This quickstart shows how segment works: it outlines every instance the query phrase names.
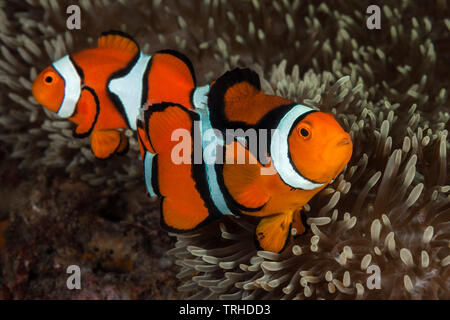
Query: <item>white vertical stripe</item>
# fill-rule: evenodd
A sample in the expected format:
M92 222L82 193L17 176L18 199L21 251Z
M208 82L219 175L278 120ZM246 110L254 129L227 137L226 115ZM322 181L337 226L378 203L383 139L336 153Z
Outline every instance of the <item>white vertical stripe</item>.
M224 215L234 215L227 205L222 192L219 185L215 164L216 164L216 152L217 146L222 145L223 147L223 139L214 135L214 137L208 141L204 140L206 132L213 135L213 130L210 122L208 109L206 108L204 109L198 109L198 113L200 116L201 134L202 138L203 158L204 163L206 172L207 180L208 185L211 197L215 205L220 212ZM211 153L206 153L204 152L206 148L212 151Z
M223 215L234 215L227 205L217 179L217 173L215 167L217 156L216 152L219 145L224 145L222 137L217 137L214 132L209 119L209 112L207 104L210 87L209 84L201 87L197 87L194 91L192 97L192 102L196 110L200 117L200 122L203 156L202 160L205 166L206 175L209 191L214 204ZM210 150L211 152L205 152L205 150Z
M206 109L207 107L208 95L210 87L209 85L206 85L201 87L197 87L194 91L192 99L193 101L194 107L197 109Z
M81 94L81 79L76 69L73 64L70 60L69 55L67 55L53 63L53 67L59 74L63 79L65 84L64 89L64 97L60 107L57 113L60 117L65 118L72 116Z
M144 171L145 181L148 192L151 197L156 196L156 194L153 188L152 183L152 171L153 159L155 155L147 151L145 155L144 164Z
M147 65L152 57L141 53L140 52L140 57L129 73L119 78L113 79L108 85L109 90L118 96L122 103L131 129L136 131L136 122L141 106L143 90L143 77L145 73Z
M289 158L289 151L288 140L291 129L296 120L307 112L313 111L314 110L303 105L297 105L285 114L285 115L280 121L272 137L270 149L271 149L271 157L273 161L273 165L283 181L292 187L307 190L311 190L323 186L323 184L311 182L299 174L297 172L293 167Z

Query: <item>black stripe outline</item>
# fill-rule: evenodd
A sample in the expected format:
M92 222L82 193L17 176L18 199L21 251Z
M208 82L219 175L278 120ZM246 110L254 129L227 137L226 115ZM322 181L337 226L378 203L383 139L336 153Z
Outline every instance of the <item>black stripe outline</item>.
M147 64L146 68L144 72L142 81L143 81L142 87L141 100L141 107L145 106L148 100L149 84L148 85L149 79L149 74L150 74L153 63L153 57L151 57Z
M158 154L155 154L155 155L152 160L152 166L151 179L151 183L154 193L159 197L161 197L158 180L158 165L159 161Z
M83 87L84 85L85 77L83 69L78 65L74 58L72 54L69 54L69 59L75 68L81 80L81 86Z
M138 133L137 138L139 142L140 148L143 148L143 153L142 162L143 164L142 169L144 177L145 177L145 173L146 171L145 166L145 162L147 155L147 151L144 146L142 139ZM151 197L150 193L148 191L147 187L145 187L146 196ZM153 171L151 177L153 178ZM152 169L153 167L153 161L152 163ZM153 183L152 186L153 188Z
M150 144L151 148L155 151L155 149L150 140L149 134L147 128L146 130L145 125L138 117L137 122L137 128L141 128ZM139 132L140 131L136 130L137 132L137 136L139 137L143 147L145 146L142 139L140 137ZM148 124L148 119L144 119L147 124ZM145 118L145 114L144 112L144 116Z

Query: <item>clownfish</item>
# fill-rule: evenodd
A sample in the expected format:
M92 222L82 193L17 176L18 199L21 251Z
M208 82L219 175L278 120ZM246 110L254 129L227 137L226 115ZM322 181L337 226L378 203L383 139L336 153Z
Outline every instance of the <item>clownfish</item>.
M293 227L298 235L306 231L301 209L311 198L337 177L351 159L353 145L350 137L330 113L324 113L277 96L264 94L261 90L260 77L251 69L235 69L227 72L209 85L198 87L192 85L187 105L177 98L166 97L162 102L148 103L143 107L137 122L138 141L144 166L145 182L149 196L161 196L161 226L171 232L180 233L193 230L225 215L241 216L247 215L261 218L255 229L255 241L259 249L280 253L287 246ZM227 142L225 138L229 129L256 130L253 132L273 132L257 146L267 146L263 153L253 150L247 137L236 137ZM180 83L195 84L195 75L191 67L186 66L171 78L164 85L176 92ZM174 161L174 155L179 154L180 139L173 133L179 130L189 133L190 139L184 140L183 156L191 161ZM204 153L200 162L195 159L199 147ZM245 163L237 161L239 151L245 155Z
M280 253L287 244L293 228L301 235L305 230L301 208L316 194L337 177L350 160L353 146L350 137L331 114L321 112L277 96L263 94L258 74L248 68L229 71L210 84L197 86L193 65L187 57L173 49L160 51L151 56L141 52L138 45L129 35L114 30L101 35L97 47L63 57L41 72L33 82L33 95L44 107L75 123L74 137L84 137L90 135L92 151L97 158L106 159L114 154L126 152L129 143L122 129L136 130L143 163L146 188L149 196L161 196L161 227L172 232L185 232L196 229L224 215L242 216L247 215L261 218L255 230L255 241L260 249ZM240 136L227 139L229 129L272 133L259 140L255 151L250 140ZM187 162L174 161L174 152L179 146L180 141L173 138L176 130L182 130L191 138L184 142L183 157ZM202 152L201 161L195 161L198 149ZM243 164L237 157L244 154L246 160Z
M181 95L185 96L189 94L183 91L182 85L178 86L178 92L172 92L172 88L163 87L158 81L164 82L182 63L182 69L188 61L183 62L175 57L175 63L165 63L166 59L179 54L170 50L161 51L152 56L141 53L139 46L133 38L127 34L119 31L110 31L102 33L98 40L97 47L64 56L42 71L33 82L32 91L35 98L39 103L62 118L66 118L73 122L77 125L73 133L74 137L82 138L90 135L91 148L96 158L105 159L113 155L126 152L128 148L128 140L124 133L123 129L136 130L136 120L141 108L148 100L157 101L161 95L166 96L169 90L173 96ZM154 74L161 75L160 79L154 79ZM156 82L153 86L149 86L149 82ZM184 99L179 100L183 103L187 103Z

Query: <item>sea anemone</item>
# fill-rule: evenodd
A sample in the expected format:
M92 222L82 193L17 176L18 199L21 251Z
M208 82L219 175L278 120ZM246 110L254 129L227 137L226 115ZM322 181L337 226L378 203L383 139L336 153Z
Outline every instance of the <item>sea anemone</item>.
M186 282L179 289L190 293L192 298L251 299L423 299L449 299L450 232L449 217L450 201L447 168L447 133L418 126L411 128L417 113L410 111L408 117L401 119L393 106L388 102L369 106L358 97L359 88L343 89L345 78L341 78L331 87L321 84L334 76L326 73L319 77L308 72L300 81L296 70L292 75L285 75L283 63L272 74L272 86L278 84L277 78L283 78L288 88L295 84L295 93L306 103L316 104L314 97L319 97L317 104L324 110L345 110L342 121L351 134L355 145L353 158L340 176L305 207L309 231L291 241L288 247L280 254L256 250L253 238L255 220L243 218L227 218L217 224L187 234L177 235L177 246L170 251L182 268L177 276ZM369 266L376 266L380 272L380 286L376 289L368 283L372 274ZM312 88L325 88L323 92L307 89ZM384 118L382 109L387 113Z
M318 195L304 208L310 230L296 239L280 254L255 250L253 239L255 221L243 218L238 219L226 218L218 224L190 233L177 236L176 248L171 251L182 268L178 277L186 282L180 289L191 294L191 298L254 299L449 299L450 232L449 225L450 195L447 152L449 148L448 137L449 105L442 75L448 72L436 69L436 46L440 46L439 59L448 60L450 52L439 43L448 32L437 19L437 31L433 34L431 18L425 16L420 24L418 18L411 18L409 33L404 33L406 10L419 10L410 3L403 8L383 7L389 26L391 42L374 41L381 35L361 37L361 30L356 30L358 14L349 16L339 11L329 11L321 4L321 11L339 19L335 40L326 39L312 57L312 68L300 76L301 65L293 64L291 75L285 72L287 60L273 67L268 82L264 81L264 89L314 107L333 112L351 134L354 144L354 154L348 166L335 182ZM371 266L377 266L380 273L380 288L370 286ZM312 34L320 34L323 23L310 24Z

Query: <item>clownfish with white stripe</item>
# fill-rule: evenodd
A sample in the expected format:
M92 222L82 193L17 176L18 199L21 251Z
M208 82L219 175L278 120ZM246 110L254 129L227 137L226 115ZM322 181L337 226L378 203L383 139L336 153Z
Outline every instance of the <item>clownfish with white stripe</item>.
M90 136L94 156L104 159L127 150L128 142L122 129L136 129L144 166L145 182L149 196L161 196L161 226L169 231L181 233L196 229L224 215L240 216L245 215L261 218L255 230L255 240L260 249L275 252L283 251L294 228L298 236L306 230L301 209L311 198L337 177L347 164L352 154L352 144L349 134L345 132L331 114L320 112L280 97L262 93L258 74L248 69L237 69L228 72L209 85L197 87L193 64L182 54L172 50L159 51L152 56L143 54L136 43L129 35L114 31L102 34L99 39L97 48L87 49L60 59L40 73L33 83L33 93L37 101L50 110L78 124L73 133L77 137ZM248 141L239 138L223 141L228 128L272 132L264 143L267 147L264 155L251 149ZM181 128L191 136L187 150L192 161L177 163L173 158L173 152L180 142L173 140L173 132ZM210 159L196 163L195 158L195 138L200 138L200 148ZM214 129L223 134L212 139L208 129ZM235 157L243 153L248 160L241 164ZM221 155L225 161L210 161ZM270 167L274 174L264 174Z
M76 124L73 135L80 138L90 136L92 151L97 158L106 159L113 155L126 152L128 148L128 140L124 133L124 129L136 130L136 119L142 105L150 98L156 101L161 94L166 94L170 88L162 88L158 86L149 87L149 82L155 82L153 75L149 72L151 67L155 70L161 69L159 64L164 64L165 56L178 53L169 50L158 52L152 57L141 52L137 43L131 36L119 31L110 31L102 34L98 41L97 47L64 56L42 71L33 82L32 91L35 98L41 105ZM170 69L179 67L175 65L169 65L167 72L153 72L153 74L162 74L160 81L164 81L165 76L170 76ZM188 95L182 90L173 94Z
M184 87L191 85L190 100L187 104L175 97L167 96L161 103L147 103L138 119L138 139L144 164L145 179L149 196L161 196L161 224L166 230L177 233L193 230L225 215L241 216L246 215L261 218L255 230L255 241L259 249L280 253L286 246L292 234L300 235L306 230L301 208L316 194L336 178L350 160L353 148L350 136L338 123L331 114L321 112L274 95L267 95L262 92L258 74L248 69L237 69L227 72L210 85L195 88L195 76L190 64L179 69L164 85L177 91L180 84ZM237 137L230 142L224 141L228 129L252 130L274 133L265 140L267 152L262 158L259 152L252 151L247 141ZM178 149L180 141L173 138L173 132L180 129L190 133L190 138L183 149L191 161L184 162L174 161L174 151ZM203 161L195 161L195 140L199 135L203 152ZM237 160L240 151L246 156L247 161L243 163ZM214 129L221 133L212 138L207 129ZM264 169L274 169L273 174L266 174ZM215 161L221 154L224 161Z

